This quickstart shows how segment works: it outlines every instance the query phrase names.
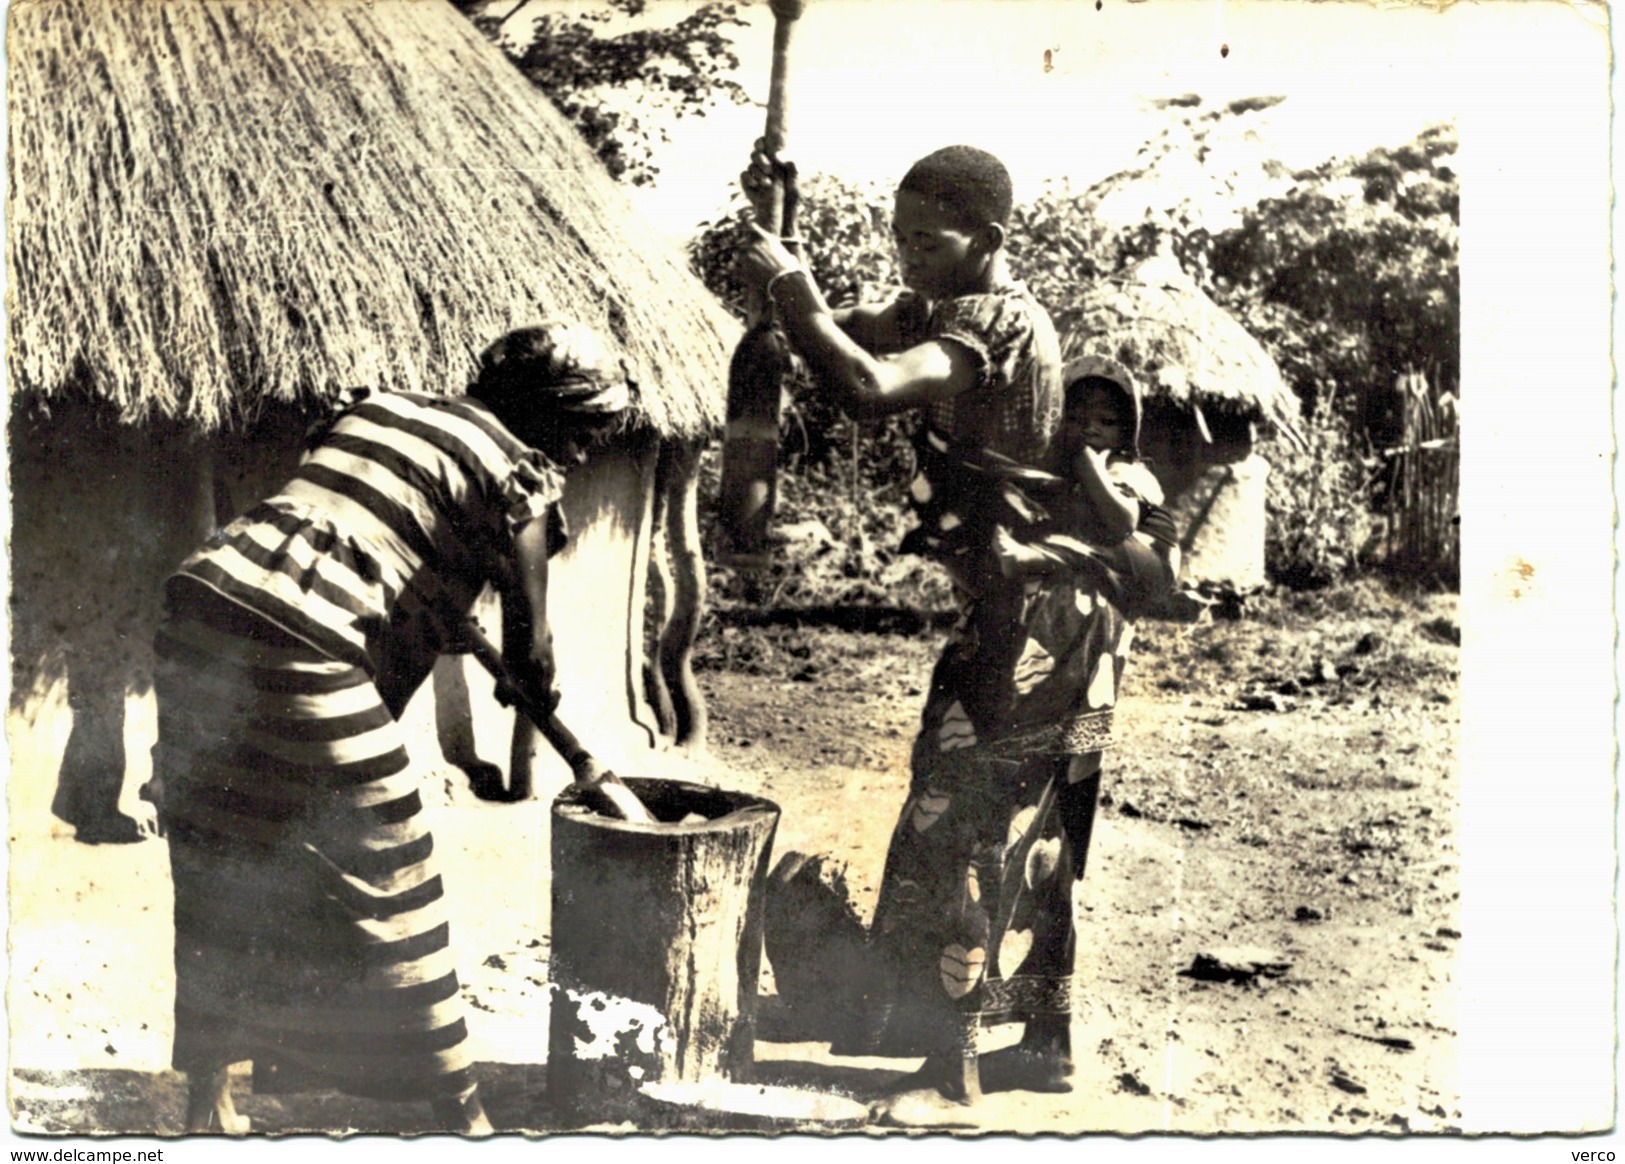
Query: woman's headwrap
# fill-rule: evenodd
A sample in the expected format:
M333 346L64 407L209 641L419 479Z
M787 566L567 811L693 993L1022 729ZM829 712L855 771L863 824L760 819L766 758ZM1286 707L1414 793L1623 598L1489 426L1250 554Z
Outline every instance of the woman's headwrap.
M610 359L598 332L569 320L555 319L509 332L490 345L480 357L475 394L482 397L545 398L548 405L560 411L590 416L610 416L626 410L633 402L633 390L623 365Z
M1143 411L1140 388L1135 378L1124 365L1103 356L1086 355L1068 362L1063 369L1062 383L1065 391L1070 392L1079 381L1088 378L1096 378L1115 384L1130 404L1130 415L1132 419L1131 450L1137 459L1140 455L1139 446Z

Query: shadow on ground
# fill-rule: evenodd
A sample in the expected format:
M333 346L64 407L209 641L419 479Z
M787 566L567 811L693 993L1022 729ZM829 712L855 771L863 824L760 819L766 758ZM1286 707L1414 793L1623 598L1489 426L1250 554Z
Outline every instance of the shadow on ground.
M113 1069L61 1071L19 1069L13 1072L13 1127L18 1133L174 1136L183 1134L186 1081L178 1071L149 1072ZM274 1135L424 1134L436 1132L427 1104L400 1104L357 1098L330 1092L305 1092L273 1095L253 1094L247 1070L233 1076L233 1097L240 1112L250 1118L255 1134ZM498 1131L542 1131L565 1126L547 1113L544 1105L545 1067L539 1065L483 1063L474 1067L487 1111Z
M721 1087L735 1111L713 1110L701 1102L642 1101L630 1119L607 1124L589 1114L558 1111L547 1103L545 1065L482 1063L474 1067L487 1111L498 1133L549 1134L583 1130L619 1132L735 1132L816 1131L816 1122L785 1121L755 1109L759 1106L784 1107L787 1099L811 1099L807 1092L865 1104L909 1068L892 1069L771 1059L759 1061L754 1081ZM56 1071L20 1069L13 1072L13 1130L20 1134L173 1137L183 1136L186 1077L175 1071L150 1072L115 1069ZM428 1104L397 1104L317 1091L272 1095L253 1093L249 1071L233 1074L233 1099L239 1111L250 1119L255 1136L435 1135ZM842 1105L843 1118L828 1130L856 1128L852 1107ZM750 1102L760 1091L762 1104Z

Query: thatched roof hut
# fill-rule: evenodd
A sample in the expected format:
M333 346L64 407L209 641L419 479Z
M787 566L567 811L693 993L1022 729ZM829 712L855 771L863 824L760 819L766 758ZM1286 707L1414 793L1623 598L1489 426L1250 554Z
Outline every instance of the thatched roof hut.
M641 384L647 425L572 477L563 505L576 537L553 571L551 603L567 721L606 759L662 745L661 727L645 695L644 644L649 562L667 548L660 664L672 683L688 682L685 653L703 584L692 532L694 448L723 418L727 358L739 330L549 103L470 22L443 0L19 0L8 9L10 133L8 366L11 383L13 713L42 738L61 739L60 715L73 711L69 744L22 750L104 782L54 806L75 824L121 794L128 806L142 756L123 757L125 697L144 693L160 579L221 520L273 488L294 464L305 411L345 385L455 392L468 383L479 350L503 331L560 313L602 328ZM50 773L22 773L14 788L48 784Z
M1171 255L1157 254L1117 276L1089 286L1058 319L1066 360L1091 353L1118 361L1136 375L1148 402L1161 402L1189 415L1199 428L1208 430L1215 415L1280 430L1289 439L1301 441L1296 426L1300 405L1266 350L1240 323L1204 293Z
M8 200L11 391L48 404L79 395L108 403L124 423L171 417L206 429L250 419L269 402L304 403L351 383L441 392L465 384L480 346L509 328L560 311L606 327L621 343L648 395L648 420L664 434L693 436L722 420L724 359L735 326L708 296L697 295L679 257L648 228L572 129L472 24L443 0L20 0L8 12L11 192Z
M1301 448L1298 401L1264 347L1198 287L1172 255L1163 251L1118 276L1086 287L1072 306L1056 315L1065 359L1099 355L1125 366L1138 379L1146 403L1140 443L1167 495L1182 532L1187 586L1242 593L1264 585L1267 463L1254 451L1257 437L1272 430Z

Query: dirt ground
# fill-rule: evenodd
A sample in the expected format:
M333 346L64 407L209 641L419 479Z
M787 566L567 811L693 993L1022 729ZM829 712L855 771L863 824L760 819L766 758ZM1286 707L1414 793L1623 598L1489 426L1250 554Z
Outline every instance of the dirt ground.
M1422 1133L1452 1130L1460 1121L1457 1056L1459 635L1455 596L1402 597L1369 582L1315 594L1261 597L1241 621L1140 625L1119 712L1121 745L1111 753L1088 874L1078 893L1077 1087L1070 1095L993 1094L964 1117L965 1131ZM171 988L168 878L163 845L83 847L14 800L11 818L11 1119L17 1132L174 1134L180 1130L182 1080L167 1068ZM783 809L775 849L828 852L845 863L860 912L871 911L889 833L904 795L908 746L940 635L929 628L881 635L813 625L746 626L724 616L702 642L701 678L711 705L711 759L670 759L665 771L765 795ZM498 1130L556 1128L545 1107L548 936L546 800L506 807L473 801L425 732L414 743L432 798L480 1077ZM766 969L756 1050L757 1080L867 1099L917 1062L843 1058L776 1029L771 968ZM254 1096L241 1077L239 1105L261 1131L422 1131L428 1112L328 1095ZM772 1126L701 1118L683 1126ZM1012 1028L989 1032L989 1046L1015 1038Z

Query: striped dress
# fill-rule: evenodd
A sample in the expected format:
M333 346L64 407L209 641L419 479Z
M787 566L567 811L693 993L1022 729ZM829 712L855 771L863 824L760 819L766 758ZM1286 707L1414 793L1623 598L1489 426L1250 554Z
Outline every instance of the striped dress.
M460 1096L472 1084L441 880L396 716L448 645L481 587L509 571L515 530L534 519L550 520L550 550L564 541L556 506L563 475L473 400L375 392L346 410L284 488L226 527L180 567L166 587L166 620L157 637L159 742L155 757L175 891L176 975L174 1067L192 1073L247 1059L255 1061L256 1085L320 1085L376 1099L413 1100Z

